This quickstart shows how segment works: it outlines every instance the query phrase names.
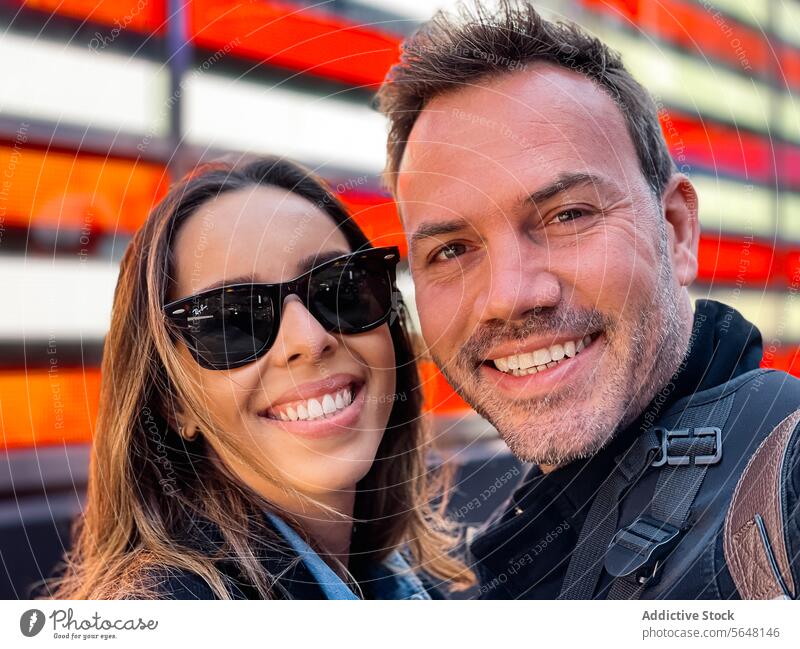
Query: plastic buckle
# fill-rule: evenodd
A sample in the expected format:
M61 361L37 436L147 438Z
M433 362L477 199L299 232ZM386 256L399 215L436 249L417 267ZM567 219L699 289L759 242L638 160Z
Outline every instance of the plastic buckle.
M633 523L617 531L609 545L605 559L605 569L612 577L625 577L632 576L639 585L646 585L656 577L664 559L677 543L681 531L674 526L647 516L640 516Z
M652 462L651 466L658 467L668 464L673 466L680 465L689 465L693 460L695 465L710 465L718 463L722 457L722 438L721 429L717 427L698 427L675 430L670 430L662 428L655 428L656 433L661 433L661 452L659 457ZM711 437L715 437L715 448L713 454L692 456L686 455L670 455L669 450L670 439L679 438Z

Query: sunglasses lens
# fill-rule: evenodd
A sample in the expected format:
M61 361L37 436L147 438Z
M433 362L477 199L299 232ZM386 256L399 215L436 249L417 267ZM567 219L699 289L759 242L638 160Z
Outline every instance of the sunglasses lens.
M227 367L255 357L264 349L272 337L275 318L273 302L269 297L250 287L226 288L215 294L186 302L188 311L186 337L193 352L208 365L214 367Z
M326 267L313 276L309 285L308 304L314 316L325 326L341 333L357 333L368 329L384 320L391 310L392 302L392 281L390 273L380 258L376 259L356 258Z

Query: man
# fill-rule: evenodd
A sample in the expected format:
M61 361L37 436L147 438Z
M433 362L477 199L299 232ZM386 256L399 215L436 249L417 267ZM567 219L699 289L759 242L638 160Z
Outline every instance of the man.
M605 45L575 27L544 21L530 4L501 3L499 9L438 15L411 38L379 94L379 106L390 120L386 177L409 239L409 256L423 336L435 361L462 397L495 426L516 457L535 464L510 501L470 545L484 598L678 598L797 597L800 542L799 502L800 382L784 373L758 370L762 354L760 332L731 307L712 301L691 302L687 288L697 276L698 200L691 182L671 161L652 99Z

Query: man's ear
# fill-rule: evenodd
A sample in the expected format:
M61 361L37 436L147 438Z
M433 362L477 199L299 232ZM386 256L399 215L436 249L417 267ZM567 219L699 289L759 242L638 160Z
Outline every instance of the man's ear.
M675 172L667 183L662 196L662 207L667 231L669 250L676 278L683 287L689 286L697 276L698 268L698 252L700 231L698 217L698 198L696 190L686 175Z

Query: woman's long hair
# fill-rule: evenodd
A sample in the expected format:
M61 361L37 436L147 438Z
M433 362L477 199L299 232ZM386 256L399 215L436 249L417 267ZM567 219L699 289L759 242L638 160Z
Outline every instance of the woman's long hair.
M155 575L165 568L191 571L204 579L220 599L231 597L215 561L223 558L265 598L288 596L276 586L279 575L270 574L257 556L280 541L264 519L265 509L284 515L241 482L222 461L206 439L209 435L238 461L246 462L246 455L227 436L214 434L214 422L204 412L202 397L182 369L174 334L161 312L175 270L172 242L181 224L207 202L222 194L255 185L278 187L303 197L324 211L339 227L354 250L370 246L368 240L330 190L307 169L281 158L266 157L235 164L224 162L207 164L173 186L135 235L124 256L114 298L112 321L104 346L100 407L93 442L85 512L74 529L74 542L53 584L52 597L68 599L157 598ZM420 381L402 310L389 325L395 353L397 396L374 464L357 487L354 518L358 526L351 545L350 569L381 559L403 544L407 546L414 565L454 589L468 587L475 578L452 552L453 534L434 503L439 494L426 464L427 432L420 415L422 398ZM211 557L192 538L199 520L213 525L221 536L220 550ZM189 442L177 434L174 412L186 407L201 422L201 434Z

